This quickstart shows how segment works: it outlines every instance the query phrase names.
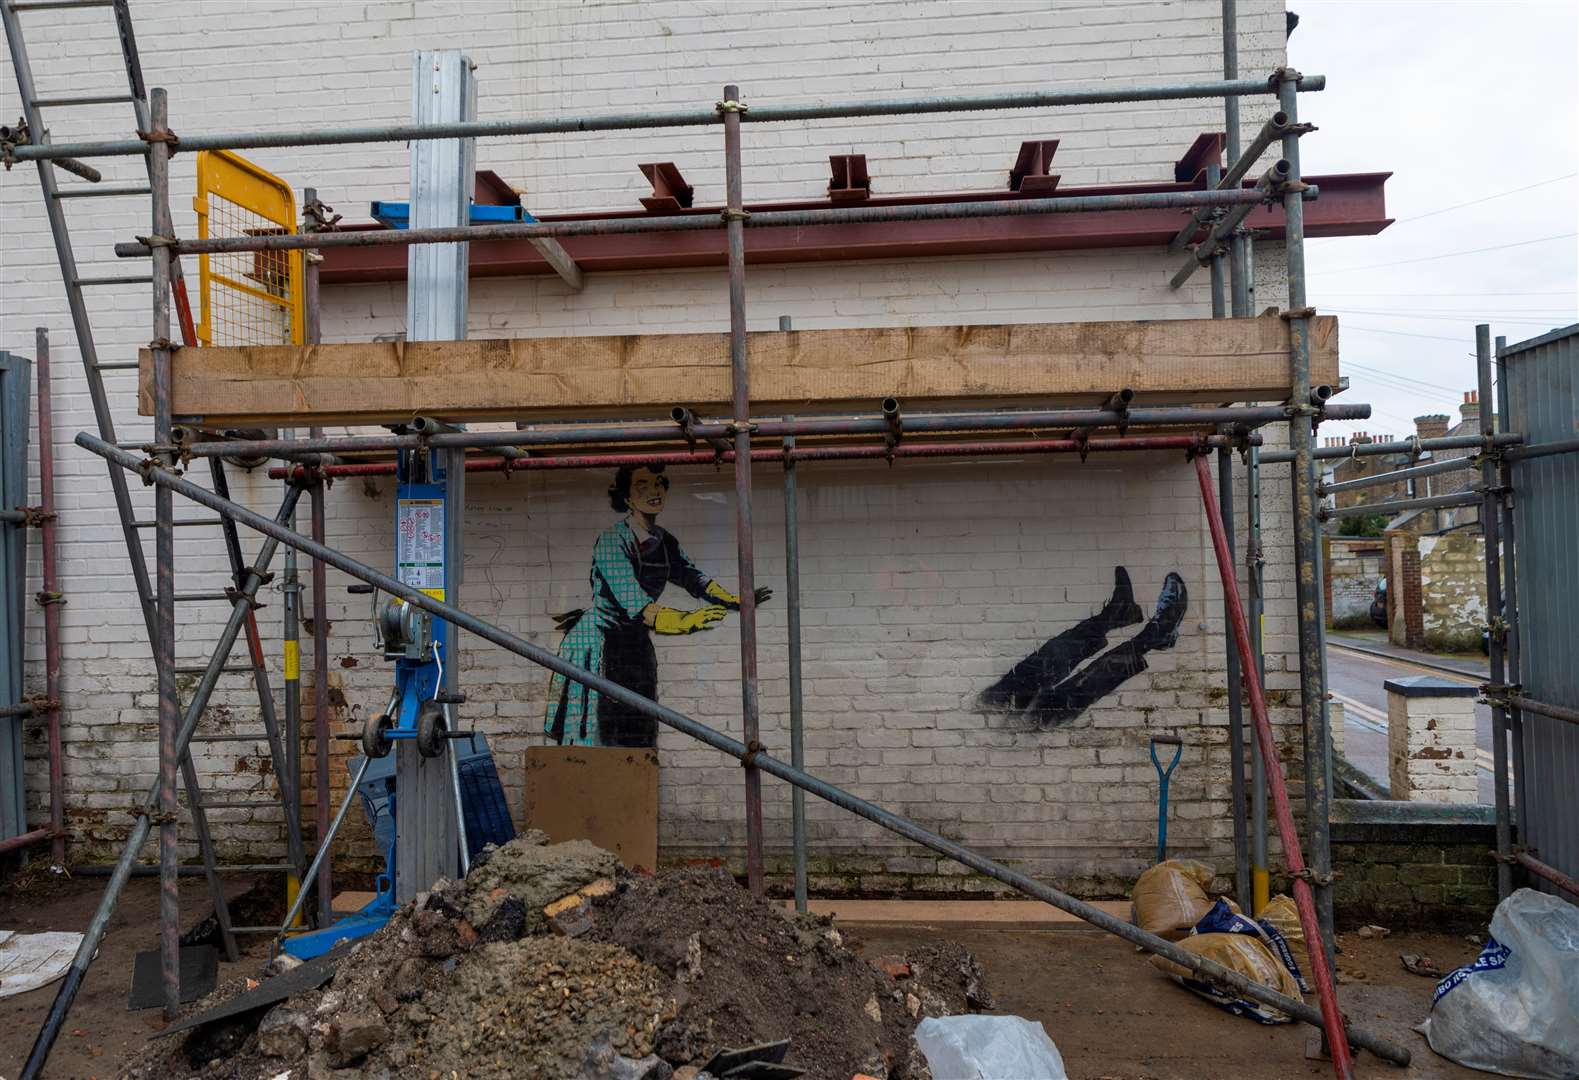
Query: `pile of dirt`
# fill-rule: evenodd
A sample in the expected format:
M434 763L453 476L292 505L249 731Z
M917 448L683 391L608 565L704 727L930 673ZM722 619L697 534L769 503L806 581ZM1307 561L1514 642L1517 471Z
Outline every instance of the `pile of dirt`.
M826 919L793 914L742 889L723 871L690 869L643 877L622 871L613 855L580 841L549 845L539 833L488 851L464 882L442 882L395 913L382 931L353 945L327 984L220 1023L155 1040L122 1069L127 1080L196 1076L224 1080L349 1080L353 1077L561 1077L579 1080L688 1080L719 1050L789 1038L787 1063L835 1080L863 1073L885 1080L914 1080L928 1075L912 1037L917 1020L988 1006L975 959L955 944L935 944L907 956L864 959ZM225 985L191 1008L197 1013L248 991L247 981Z

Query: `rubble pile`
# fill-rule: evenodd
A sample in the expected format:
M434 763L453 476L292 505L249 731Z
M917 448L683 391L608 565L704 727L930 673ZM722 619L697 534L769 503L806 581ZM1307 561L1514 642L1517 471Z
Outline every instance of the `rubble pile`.
M912 1036L918 1020L989 1006L975 959L957 945L939 944L905 957L863 958L827 919L795 915L742 889L721 869L682 869L650 877L625 872L612 854L580 841L550 845L536 832L484 853L465 882L441 882L395 913L380 932L350 946L326 984L192 1030L154 1040L122 1069L125 1080L183 1077L223 1080L337 1080L415 1077L559 1077L576 1080L709 1080L703 1069L722 1050L789 1039L785 1063L813 1077L912 1080L928 1075ZM261 985L248 979L225 985L192 1007L199 1013ZM271 973L292 966L276 959Z

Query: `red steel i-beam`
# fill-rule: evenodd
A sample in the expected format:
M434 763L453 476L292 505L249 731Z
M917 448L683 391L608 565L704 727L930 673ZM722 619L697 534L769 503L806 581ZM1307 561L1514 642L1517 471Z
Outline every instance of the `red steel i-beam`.
M1339 1010L1332 972L1329 967L1297 831L1289 803L1283 772L1273 737L1257 665L1251 652L1248 625L1239 594L1235 570L1206 455L1196 454L1194 463L1222 582L1224 600L1241 661L1241 673L1248 692L1253 723L1275 809L1275 819L1292 880L1293 893L1319 999L1323 1027L1337 1080L1354 1080L1353 1064L1343 1018Z

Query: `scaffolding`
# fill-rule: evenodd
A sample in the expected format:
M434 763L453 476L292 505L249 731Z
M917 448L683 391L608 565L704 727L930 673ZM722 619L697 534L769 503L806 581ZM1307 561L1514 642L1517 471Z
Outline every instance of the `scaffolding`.
M1403 1065L1408 1051L1340 1014L1331 965L1330 739L1327 727L1317 472L1316 426L1324 419L1364 418L1369 407L1330 404L1331 387L1311 386L1311 308L1306 295L1303 204L1319 193L1301 179L1298 94L1323 89L1324 79L1283 67L1265 78L1239 78L1232 0L1224 0L1224 79L1198 83L780 106L744 104L738 85L727 85L714 108L483 122L175 135L168 127L166 93L153 88L138 139L79 143L14 142L5 149L11 160L38 162L48 192L52 168L100 157L139 156L147 160L152 216L150 234L115 246L118 256L151 260L153 443L118 446L102 415L99 434L80 433L76 444L156 489L153 648L159 677L159 780L139 812L103 899L21 1074L36 1078L65 1019L139 850L156 823L160 834L162 972L168 1010L179 1000L175 778L228 653L251 616L256 594L279 547L313 559L315 604L323 605L323 569L330 566L512 653L629 706L740 761L743 767L747 886L763 890L762 773L793 785L796 898L805 899L805 828L800 793L807 792L1028 895L1054 905L1195 973L1321 1029L1338 1078L1352 1077L1351 1044ZM1286 997L803 771L798 628L800 610L795 466L803 462L972 455L1178 451L1195 470L1232 630L1226 648L1229 695L1236 884L1242 897L1265 894L1269 801L1310 954L1320 1007ZM514 431L456 431L439 418L420 417L392 434L243 440L176 425L172 410L171 286L182 257L322 250L339 246L403 245L721 228L727 231L732 416L710 421L678 408L668 422L540 424ZM1175 247L1190 252L1171 284L1179 288L1202 266L1211 270L1213 316L1249 317L1252 249L1247 213L1266 204L1281 206L1285 223L1290 379L1285 403L1271 406L1131 408L1133 392L1119 386L1102 408L906 414L892 398L858 416L752 418L746 347L746 228L1168 207L1193 211ZM324 487L329 478L391 471L389 462L356 458L400 450L492 450L466 460L467 470L570 469L641 463L731 465L734 474L741 629L742 738L724 734L407 585L324 543ZM311 231L184 240L174 235L169 206L169 160L173 149L218 151L706 125L721 127L728 200L719 220L692 216L346 233ZM745 210L741 174L742 124L1204 98L1224 101L1228 168L1213 167L1204 191L763 212ZM1265 603L1259 498L1266 464L1291 463L1307 835L1296 828L1262 688L1261 613ZM173 499L178 494L264 536L251 567L239 567L229 622L183 711L175 694ZM784 463L791 637L791 761L772 756L760 741L751 465L759 460ZM272 519L181 477L177 463L239 454L277 459L285 497ZM1484 513L1492 522L1508 503L1493 477L1503 448L1522 441L1490 422L1489 353L1481 349L1483 434L1460 443L1482 451ZM328 821L327 715L318 678L319 843L302 892L311 888L351 799ZM1249 604L1241 603L1233 544L1233 454L1247 462ZM1237 103L1251 95L1273 95L1280 111L1242 148ZM316 341L317 287L309 257L304 290L306 340ZM1258 427L1287 424L1290 450L1262 452ZM1499 852L1509 859L1506 779L1498 779ZM290 526L303 493L313 502L310 537ZM1244 179L1272 146L1281 158L1249 186ZM322 609L312 627L321 673L327 653ZM1246 776L1245 702L1251 715L1250 773ZM1130 428L1178 428L1178 434L1130 434ZM14 10L31 5L4 5L15 50ZM1502 682L1500 645L1493 648L1494 681ZM1072 429L1064 438L1038 436L1052 427Z

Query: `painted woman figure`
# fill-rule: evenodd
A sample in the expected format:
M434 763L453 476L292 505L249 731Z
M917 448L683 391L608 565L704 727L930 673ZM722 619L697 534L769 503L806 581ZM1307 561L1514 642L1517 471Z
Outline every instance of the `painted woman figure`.
M565 634L557 654L563 659L653 700L657 695L657 660L651 634L684 635L711 629L740 606L739 599L694 565L673 536L655 523L665 503L670 482L661 466L621 466L607 492L612 508L627 516L603 532L595 542L591 572L592 606L554 617ZM556 673L550 682L544 731L561 745L654 747L658 721ZM670 583L706 603L690 612L659 606L656 602ZM755 595L759 604L771 596L771 589L758 588Z

